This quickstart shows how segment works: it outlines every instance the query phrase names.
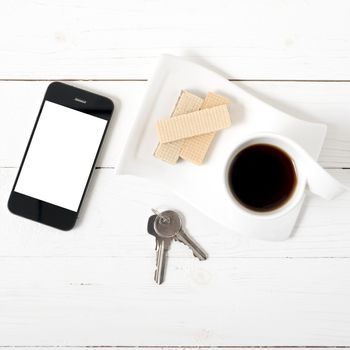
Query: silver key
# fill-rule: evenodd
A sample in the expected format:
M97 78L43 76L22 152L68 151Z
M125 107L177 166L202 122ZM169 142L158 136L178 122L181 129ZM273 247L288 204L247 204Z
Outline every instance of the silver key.
M156 263L156 267L154 279L155 279L156 283L161 284L164 280L166 266L167 260L167 252L169 249L175 233L178 231L181 226L178 215L174 215L175 212L171 211L166 211L159 214L156 214L157 216L154 222L154 230L157 236L156 237L157 243L156 247L157 251Z
M157 234L161 237L170 239L171 238L181 242L189 247L192 251L194 256L201 260L206 260L207 256L206 252L200 247L198 243L193 240L189 235L185 233L182 227L182 222L180 217L178 213L174 211L169 210L161 213L161 214L169 219L169 223L159 217L155 220L154 225L155 230Z
M165 272L167 261L167 252L169 249L172 239L166 239L161 237L157 237L157 243L156 268L155 272L154 279L157 284L162 284L164 280Z
M189 235L185 233L183 229L181 228L179 232L175 235L174 239L181 242L187 246L192 250L193 255L202 261L207 259L207 253L200 247L198 243L193 240Z

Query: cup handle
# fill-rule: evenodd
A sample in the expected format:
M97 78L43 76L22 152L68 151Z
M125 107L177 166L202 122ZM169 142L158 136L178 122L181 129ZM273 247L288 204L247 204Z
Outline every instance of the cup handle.
M296 144L296 150L302 161L302 168L304 169L308 185L311 192L323 198L328 200L332 199L336 197L348 189L347 187L342 184L332 176L313 159L306 151Z

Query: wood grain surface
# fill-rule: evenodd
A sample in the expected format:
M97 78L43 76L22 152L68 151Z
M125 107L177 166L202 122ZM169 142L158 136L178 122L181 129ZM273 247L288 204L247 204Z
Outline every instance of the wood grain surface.
M350 48L348 16L350 11L350 3L346 0L224 0L209 1L185 0L132 0L124 1L102 0L4 0L1 11L0 32L0 45L2 52L2 62L0 74L5 79L147 79L154 63L154 59L164 52L192 57L198 61L206 61L229 78L246 79L350 80L350 70L348 58Z

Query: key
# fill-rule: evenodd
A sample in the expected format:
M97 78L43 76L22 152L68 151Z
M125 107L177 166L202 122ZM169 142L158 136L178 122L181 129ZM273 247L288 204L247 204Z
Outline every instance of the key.
M206 252L200 247L198 243L193 240L188 234L186 234L182 227L182 222L180 216L177 212L170 210L160 213L165 217L169 218L169 222L167 222L160 217L156 216L154 223L154 228L156 233L161 237L170 239L173 238L176 240L181 242L187 246L192 250L194 256L201 260L206 260L207 256Z
M159 213L154 210L156 213L154 220L154 230L156 234L157 244L157 257L156 264L155 279L156 283L161 284L164 280L165 272L167 261L167 252L173 239L175 234L178 230L181 225L178 215L174 215L175 212L171 211L166 211Z
M181 227L181 229L178 233L174 238L177 241L179 241L189 247L192 251L193 255L202 261L207 259L207 253L200 247L198 243L193 240L189 235L185 233L185 232Z
M164 279L167 260L167 251L169 250L172 238L164 237L159 236L155 230L154 225L156 219L159 218L162 222L166 222L162 216L152 215L148 221L147 229L149 234L155 236L156 240L156 268L154 278L157 284L163 283Z

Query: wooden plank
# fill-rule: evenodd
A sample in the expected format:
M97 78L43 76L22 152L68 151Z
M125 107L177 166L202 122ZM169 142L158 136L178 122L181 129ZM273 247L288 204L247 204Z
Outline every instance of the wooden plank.
M350 83L319 83L273 82L246 82L240 84L252 93L283 110L296 116L307 120L326 123L329 127L328 136L321 154L320 161L323 166L332 168L350 167L350 91ZM0 82L0 96L2 96L2 112L0 120L0 167L18 166L28 140L46 88L49 82L31 82L17 81L15 82ZM73 82L74 85L104 94L110 97L114 100L118 110L112 121L102 156L99 161L99 166L111 167L115 166L130 129L136 117L139 106L146 88L147 82L113 81L115 82Z
M350 192L332 201L326 201L313 196L307 199L293 237L287 241L277 242L268 242L249 239L226 230L205 217L185 202L172 195L165 189L141 179L125 176L116 176L113 169L97 170L88 196L76 229L68 232L59 231L13 215L8 212L5 204L15 177L16 169L0 169L0 197L3 203L0 207L0 257L31 256L59 256L97 257L101 256L134 257L154 257L154 239L146 234L146 224L152 208L176 208L186 216L186 229L199 240L212 258L239 257L350 257ZM191 251L181 244L175 243L169 253L171 257L191 257ZM350 170L332 170L331 174L350 187Z
M305 83L295 82L245 82L238 84L257 97L274 106L296 117L313 122L323 122L328 126L327 135L319 160L324 167L336 168L349 167L350 159L350 108L349 99L350 95L348 83L325 83L309 82Z
M261 346L199 346L141 346L135 345L123 346L105 346L74 346L73 349L78 350L86 350L92 348L98 350L105 350L106 348L113 350L125 350L136 349L159 350L177 350L194 349L227 350L233 349L236 350L262 350L260 349L269 350L287 350L291 349L304 350L333 350L346 349L350 348L350 347L346 346L313 346L309 347L303 346ZM6 346L6 349L13 350L17 349L26 350L31 350L34 348L31 346ZM55 348L56 346L35 346L35 350L45 350ZM61 350L71 350L73 346L57 346Z
M152 279L154 264L154 258L1 258L0 301L0 345L5 346L50 346L86 346L141 345L158 346L169 345L186 346L212 345L216 346L235 345L239 346L276 345L304 346L313 345L349 346L350 298L350 259L241 259L219 258L201 262L195 259L173 259L169 262L166 285L157 286Z
M66 79L137 79L149 77L156 57L163 53L183 55L205 62L221 70L228 78L251 79L350 79L350 44L349 40L350 26L348 19L350 4L347 0L327 1L312 0L305 2L271 0L267 1L217 0L214 5L209 1L189 1L157 0L149 2L142 0L116 2L112 0L90 1L77 0L71 1L52 0L48 1L34 1L14 0L3 3L0 14L0 31L7 34L0 37L0 79Z

